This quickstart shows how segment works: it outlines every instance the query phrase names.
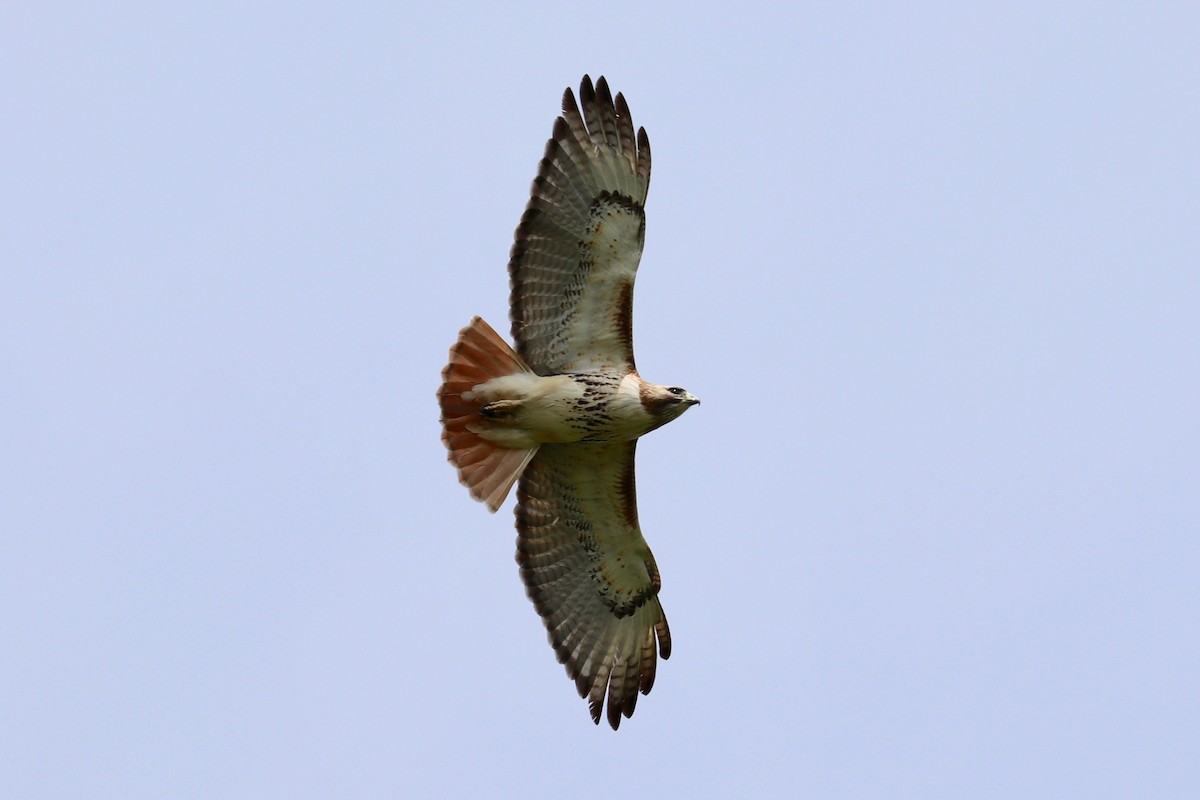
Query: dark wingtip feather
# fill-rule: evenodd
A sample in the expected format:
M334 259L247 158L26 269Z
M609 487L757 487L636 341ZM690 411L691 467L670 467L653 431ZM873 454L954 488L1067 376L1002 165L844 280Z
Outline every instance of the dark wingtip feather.
M565 118L561 116L556 118L552 128L552 135L544 151L543 160L550 161L560 148L559 142L570 137L570 127Z
M604 697L602 694L598 699L593 695L585 693L580 696L587 697L590 715L594 723L598 725L600 720Z
M618 115L624 117L628 118L632 116L626 100L622 93L619 91L615 97L615 109Z
M604 76L600 76L595 87L595 98L604 106L613 106L613 100L609 86Z
M651 152L649 139L644 127L639 127L637 135L638 147L637 172L639 176L645 180L647 192L650 180L651 168Z

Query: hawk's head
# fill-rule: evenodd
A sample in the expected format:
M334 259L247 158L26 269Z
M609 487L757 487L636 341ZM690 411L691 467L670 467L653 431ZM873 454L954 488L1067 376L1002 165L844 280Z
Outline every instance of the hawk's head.
M640 395L642 404L648 413L655 421L656 428L679 417L691 406L700 404L700 399L680 387L669 387L645 383L641 387Z

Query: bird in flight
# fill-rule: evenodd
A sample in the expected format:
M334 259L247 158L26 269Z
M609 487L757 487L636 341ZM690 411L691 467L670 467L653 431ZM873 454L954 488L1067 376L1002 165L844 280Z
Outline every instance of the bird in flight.
M603 709L613 730L633 713L639 692L648 694L654 682L658 655L668 659L672 640L659 597L660 573L639 526L635 493L635 446L639 437L671 421L701 401L683 389L645 382L635 367L632 337L632 295L644 240L646 199L652 163L646 130L635 130L623 95L613 97L603 76L595 84L585 75L577 99L567 88L510 253L510 318L515 351L480 317L473 318L451 349L438 394L444 442L462 483L494 513L517 482L517 560L527 593L545 624L551 644L598 725Z

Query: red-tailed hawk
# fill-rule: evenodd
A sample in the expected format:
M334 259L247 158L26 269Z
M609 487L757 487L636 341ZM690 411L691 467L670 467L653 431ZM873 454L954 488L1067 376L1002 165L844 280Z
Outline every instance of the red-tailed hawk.
M581 111L568 87L510 252L510 312L516 352L479 316L463 329L451 352L438 395L444 440L462 483L494 513L517 481L517 559L528 594L545 623L551 644L598 724L607 692L607 719L613 730L634 711L638 694L651 691L658 657L669 658L672 640L658 596L661 577L639 527L635 495L634 463L637 438L676 418L699 400L683 389L644 382L635 367L632 339L632 294L644 238L644 208L652 163L645 129L634 131L628 106L620 93L614 99L603 76L595 84L585 75L580 88Z

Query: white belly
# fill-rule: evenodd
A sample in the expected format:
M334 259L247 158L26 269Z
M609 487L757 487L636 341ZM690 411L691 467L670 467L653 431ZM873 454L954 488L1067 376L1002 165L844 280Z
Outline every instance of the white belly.
M530 448L542 443L594 442L632 440L650 430L654 423L643 407L638 390L640 378L632 373L618 382L604 377L563 375L544 377L531 374L517 374L494 379L475 388L475 394L493 406L493 415L470 428L484 438L505 447Z

